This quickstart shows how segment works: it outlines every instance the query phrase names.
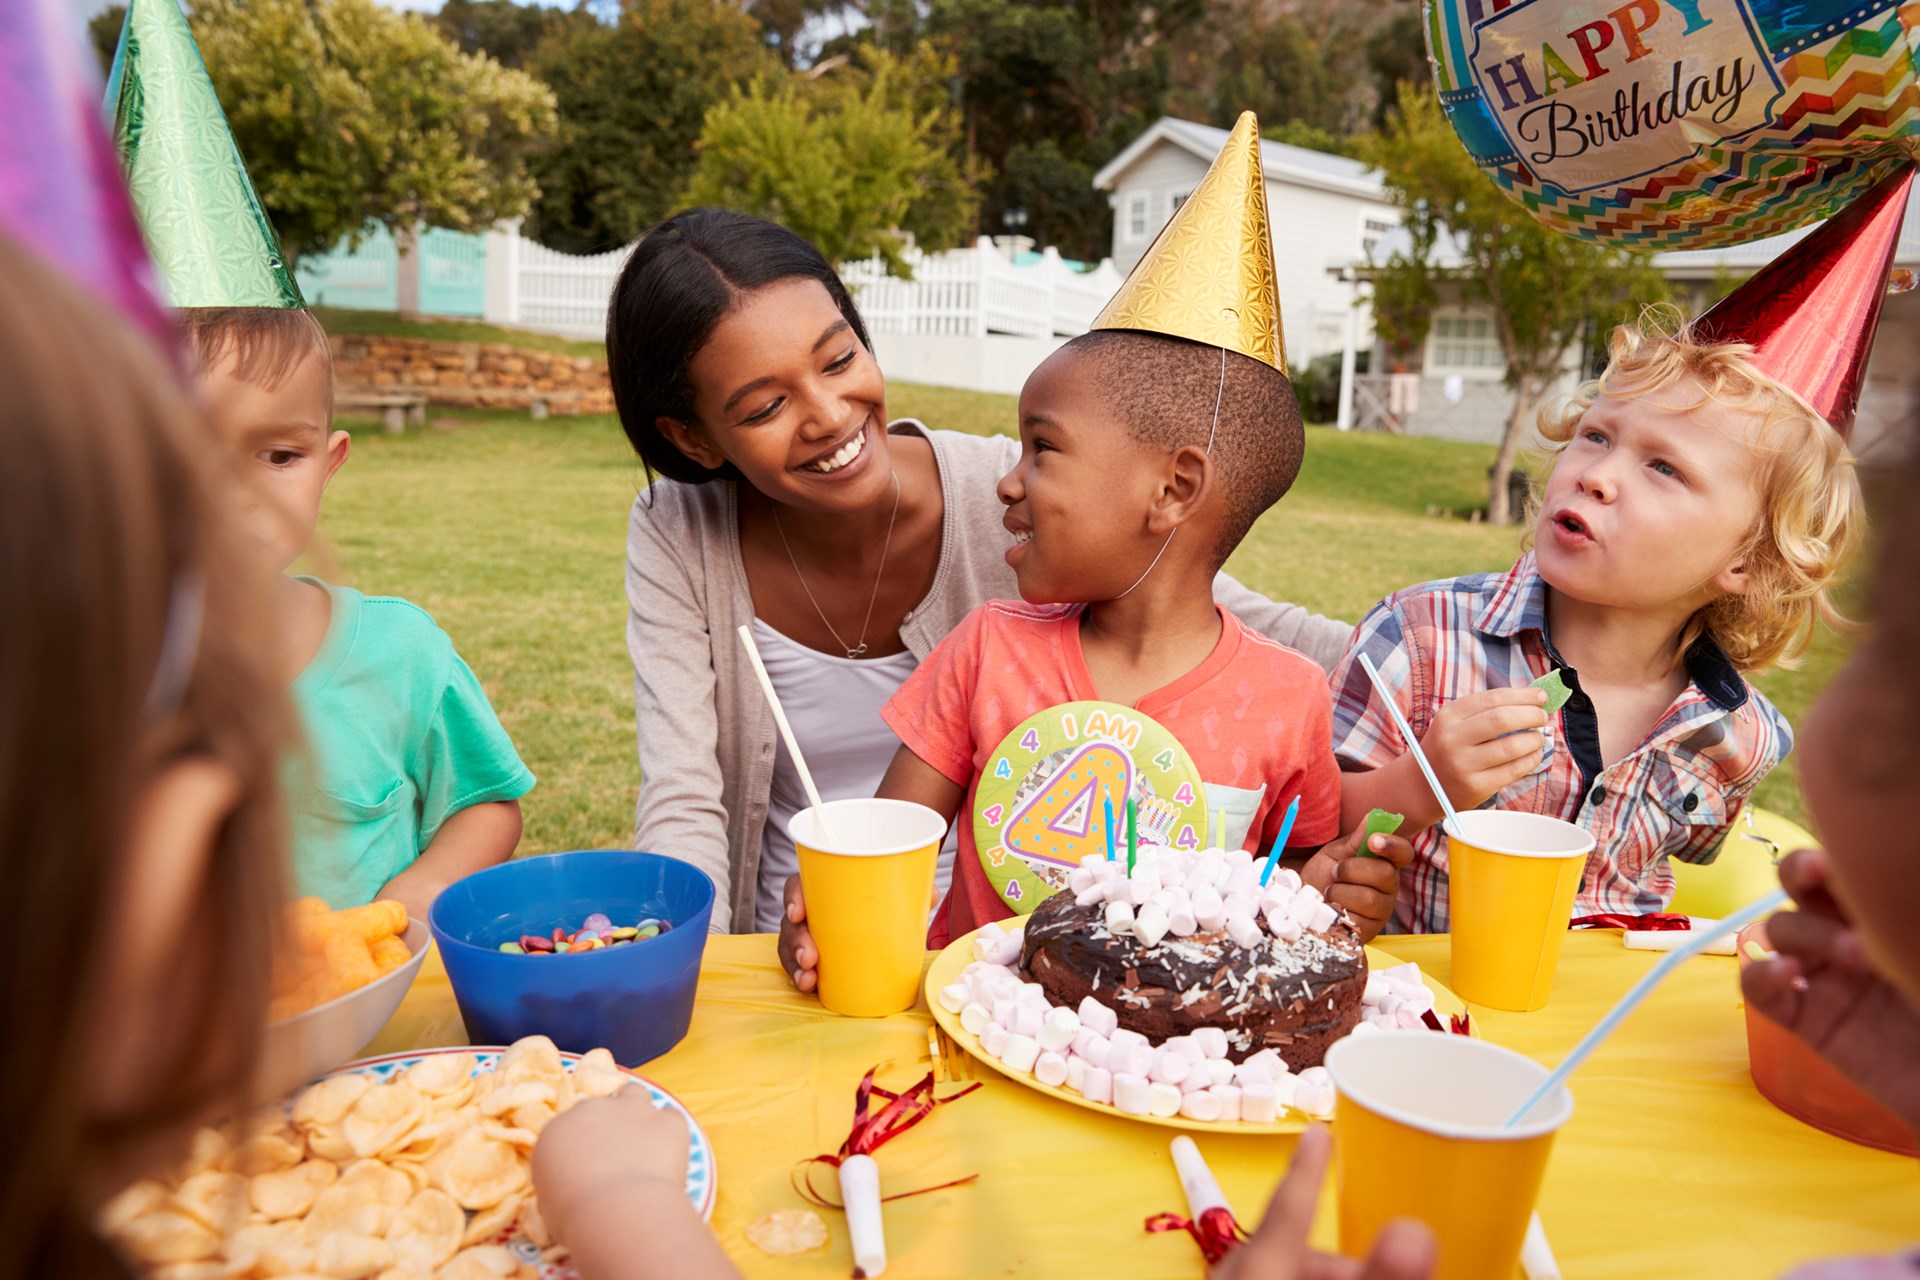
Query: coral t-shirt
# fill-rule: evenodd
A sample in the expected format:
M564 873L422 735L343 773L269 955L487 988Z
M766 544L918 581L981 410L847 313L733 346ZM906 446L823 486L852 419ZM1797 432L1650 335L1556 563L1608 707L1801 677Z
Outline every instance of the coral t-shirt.
M1083 606L993 601L978 608L935 649L886 705L881 714L909 750L948 779L966 788L951 890L934 917L927 944L936 949L988 922L1013 915L985 876L974 840L972 817L979 780L992 753L1021 721L1056 704L1098 698L1079 639ZM1136 710L1160 723L1186 747L1210 793L1233 788L1251 809L1244 848L1264 851L1276 835L1287 804L1298 794L1302 805L1288 845L1301 848L1325 843L1339 835L1340 774L1331 748L1331 694L1321 666L1249 629L1232 614L1221 609L1222 633L1212 653L1194 670L1137 701Z

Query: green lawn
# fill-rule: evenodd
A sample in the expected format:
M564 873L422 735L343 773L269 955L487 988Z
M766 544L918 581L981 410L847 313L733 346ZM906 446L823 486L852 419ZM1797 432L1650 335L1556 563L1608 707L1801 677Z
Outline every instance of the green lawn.
M531 421L522 413L436 416L436 425L400 438L382 436L369 421L342 420L354 433L354 457L329 490L324 528L331 544L317 571L366 591L407 596L433 613L477 672L540 784L526 802L525 852L625 843L630 831L635 778L630 671L624 641L623 555L626 514L645 477L611 417ZM1516 553L1517 532L1424 514L1429 507L1465 510L1480 500L1491 448L1312 430L1306 466L1292 495L1258 524L1229 567L1252 587L1351 620L1389 590L1424 579L1506 566ZM1013 399L894 384L889 411L938 425L984 431L1010 426ZM1795 721L1841 657L1838 641L1826 635L1803 670L1764 677L1763 687ZM1798 819L1802 810L1790 770L1781 770L1762 789L1762 803Z

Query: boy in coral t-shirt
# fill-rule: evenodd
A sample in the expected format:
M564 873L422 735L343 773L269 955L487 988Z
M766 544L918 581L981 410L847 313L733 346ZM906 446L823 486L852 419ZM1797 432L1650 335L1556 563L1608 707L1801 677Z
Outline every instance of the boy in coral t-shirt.
M1022 462L999 485L1015 545L1007 552L1026 602L990 602L964 621L904 684L882 713L904 744L879 789L882 797L916 801L949 816L968 813L991 755L1022 720L1057 703L1099 699L1131 706L1165 726L1186 747L1208 788L1208 807L1242 814L1249 851L1269 848L1292 798L1302 801L1288 847L1308 859L1301 872L1372 936L1386 919L1398 878L1391 859L1353 858L1358 842L1327 847L1340 833L1340 774L1331 750L1331 701L1322 671L1313 661L1252 631L1211 601L1211 578L1260 514L1287 491L1298 471L1305 439L1289 381L1269 364L1180 339L1133 331L1096 331L1071 342L1036 371L1021 395ZM961 821L952 889L935 917L928 945L938 947L1012 911L986 879L968 821Z

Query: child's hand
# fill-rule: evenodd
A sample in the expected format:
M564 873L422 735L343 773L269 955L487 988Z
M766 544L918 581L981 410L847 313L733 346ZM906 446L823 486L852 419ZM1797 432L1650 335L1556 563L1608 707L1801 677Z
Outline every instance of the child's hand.
M1302 880L1320 890L1329 902L1351 914L1364 942L1372 940L1390 921L1397 897L1400 870L1409 865L1415 853L1411 843L1402 836L1381 834L1366 837L1364 824L1317 851L1301 869ZM1371 857L1359 854L1363 837Z
M818 953L806 923L806 914L800 879L797 874L788 878L785 888L785 911L779 934L778 951L784 971L800 992L813 992L817 986Z
M1402 1219L1389 1224L1378 1237L1364 1263L1313 1251L1306 1245L1331 1152L1331 1138L1324 1126L1312 1125L1301 1135L1288 1171L1280 1183L1257 1230L1210 1273L1212 1280L1429 1280L1435 1268L1436 1246L1431 1234L1423 1225Z
M1768 921L1767 932L1775 957L1746 966L1742 973L1743 992L1756 1009L1794 1033L1860 1087L1920 1132L1920 1014L1874 969L1861 940L1827 886L1828 856L1823 849L1794 852L1779 864L1780 879L1799 909L1776 914Z
M1422 746L1456 810L1473 809L1536 768L1543 744L1536 732L1547 725L1546 692L1529 686L1492 689L1465 695L1441 706L1422 739Z
M629 1086L608 1097L583 1100L546 1124L532 1155L532 1175L542 1215L557 1241L572 1241L584 1226L583 1216L618 1214L640 1202L659 1199L684 1205L690 1140L686 1122L676 1110L655 1107L645 1087Z

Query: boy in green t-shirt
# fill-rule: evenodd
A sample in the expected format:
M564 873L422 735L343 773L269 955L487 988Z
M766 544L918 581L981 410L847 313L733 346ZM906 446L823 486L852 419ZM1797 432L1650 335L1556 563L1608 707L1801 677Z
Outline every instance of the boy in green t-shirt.
M509 858L522 832L518 800L534 783L475 677L428 614L402 599L369 596L307 576L282 577L283 665L309 746L289 781L294 863L299 892L343 908L381 898L397 899L422 920L438 891L465 875ZM273 569L283 573L308 549L327 484L349 455L349 435L332 428L332 358L320 323L303 308L193 308L182 312L216 429L246 461L250 517Z

